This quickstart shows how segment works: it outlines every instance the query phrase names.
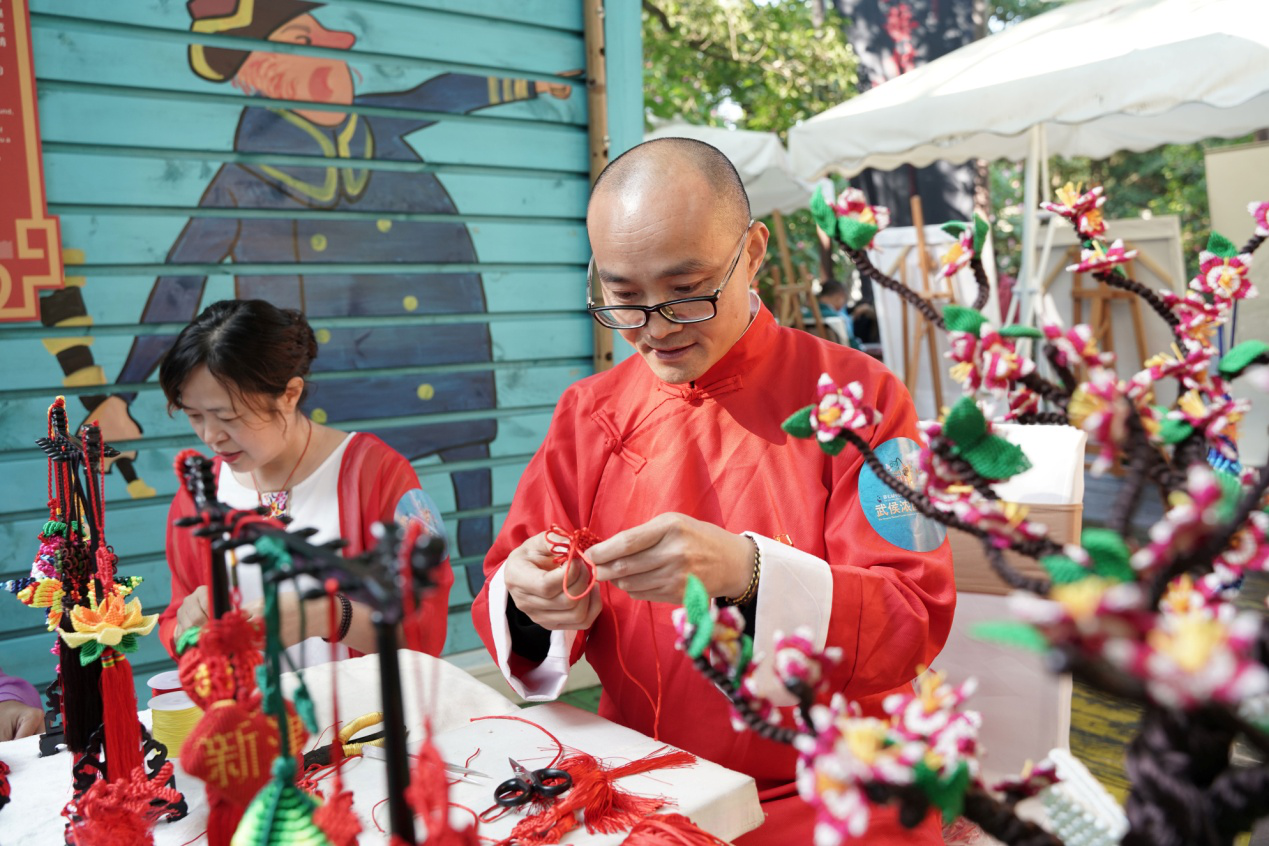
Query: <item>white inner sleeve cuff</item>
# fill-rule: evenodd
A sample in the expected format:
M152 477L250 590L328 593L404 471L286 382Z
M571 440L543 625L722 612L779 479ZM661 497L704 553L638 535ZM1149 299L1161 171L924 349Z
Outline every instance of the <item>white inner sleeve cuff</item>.
M517 694L528 701L550 701L556 699L563 690L569 674L569 658L577 631L552 631L548 655L541 663L523 676L512 675L509 663L512 652L510 628L507 618L508 593L505 583L503 567L488 582L488 604L492 636L495 648L495 660L504 677Z
M759 694L781 705L796 705L796 700L776 679L770 660L777 637L800 629L805 632L817 650L822 650L826 644L832 607L833 583L831 570L827 562L793 547L752 532L743 532L757 544L761 555L762 567L756 603L754 659L764 661L755 672L755 681Z

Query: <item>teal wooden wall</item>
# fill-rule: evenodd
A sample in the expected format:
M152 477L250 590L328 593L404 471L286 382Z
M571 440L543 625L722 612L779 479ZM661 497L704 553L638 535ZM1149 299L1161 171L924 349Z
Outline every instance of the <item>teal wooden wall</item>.
M556 75L585 67L581 0L335 0L311 12L325 28L353 33L357 42L347 54L320 47L274 48L288 55L347 58L358 96L404 92L445 73L485 79L497 103L478 108L368 99L345 109L365 122L433 121L403 137L412 152L392 154L379 137L373 159L313 160L322 154L299 146L260 152L235 143L245 112L303 105L286 98L264 101L196 76L188 61L189 44L239 45L225 36L192 36L184 3L171 0L33 0L32 24L49 211L61 218L69 287L81 292L83 309L58 307L59 326L37 322L0 324L0 549L0 581L27 573L45 516L45 464L33 445L52 397L64 393L75 426L106 396L123 396L143 436L112 441L138 453L126 479L119 466L108 477L107 535L120 555L120 571L146 579L138 593L149 613L165 607L169 589L163 546L165 513L177 483L170 466L179 449L200 446L182 418L168 418L154 371L130 351L137 339L171 335L184 323L162 309L162 279L205 279L197 308L242 291L247 281L301 291L322 344L314 377L316 414L337 426L410 440L418 431L497 425L485 452L444 462L421 446L410 456L457 540L460 521L490 517L496 533L522 470L544 435L554 404L566 386L591 372L592 328L581 307L589 251L583 223L588 183L587 103L581 80ZM217 202L208 185L236 167L322 174L329 164L340 178L368 178L372 187L360 201L294 209L272 201ZM639 4L612 1L606 15L610 132L615 154L638 142L643 132ZM42 615L0 594L0 667L43 685L52 678L51 637L41 626ZM463 223L475 254L464 258L388 237L425 224ZM467 614L471 594L460 571L452 597L447 652L478 648ZM183 232L211 232L226 221L238 224L233 253L179 249ZM476 507L459 508L451 473L488 470L492 494ZM453 204L438 212L431 198L383 188L433 174ZM445 296L445 274L476 274L484 309ZM134 662L139 683L169 663L156 638L147 638ZM430 339L397 360L364 353L372 338ZM506 101L533 89L538 81L567 84L569 95ZM351 236L372 222L392 246L374 248ZM489 352L463 356L463 339L488 330ZM483 559L485 548L452 550L457 567ZM291 233L288 245L253 243L278 236L278 224ZM467 396L470 385L491 387L485 401Z

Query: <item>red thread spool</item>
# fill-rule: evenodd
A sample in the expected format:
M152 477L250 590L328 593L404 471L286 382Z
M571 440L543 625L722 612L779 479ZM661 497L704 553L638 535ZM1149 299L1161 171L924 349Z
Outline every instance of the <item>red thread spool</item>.
M156 674L148 680L147 686L151 688L153 696L180 691L182 687L178 670L172 670Z

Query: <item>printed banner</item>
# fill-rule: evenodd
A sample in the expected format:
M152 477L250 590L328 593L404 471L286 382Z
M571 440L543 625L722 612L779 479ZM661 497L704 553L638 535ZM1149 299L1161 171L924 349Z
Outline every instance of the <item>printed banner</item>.
M28 321L39 317L38 289L62 287L63 279L58 219L47 216L27 0L0 0L0 321Z

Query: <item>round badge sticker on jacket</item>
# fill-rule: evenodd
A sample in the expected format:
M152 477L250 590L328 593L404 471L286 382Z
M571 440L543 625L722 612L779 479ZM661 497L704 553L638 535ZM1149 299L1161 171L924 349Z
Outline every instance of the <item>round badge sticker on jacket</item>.
M861 468L858 485L860 506L873 529L885 540L901 548L916 552L930 552L941 546L946 535L946 527L920 514L915 507L893 491L866 464ZM875 449L876 456L892 475L913 487L915 471L919 458L920 447L915 441L901 436L884 442Z
M417 521L422 523L425 532L430 536L446 540L445 528L439 509L427 494L419 487L406 492L396 506L394 518L403 529L409 521Z

